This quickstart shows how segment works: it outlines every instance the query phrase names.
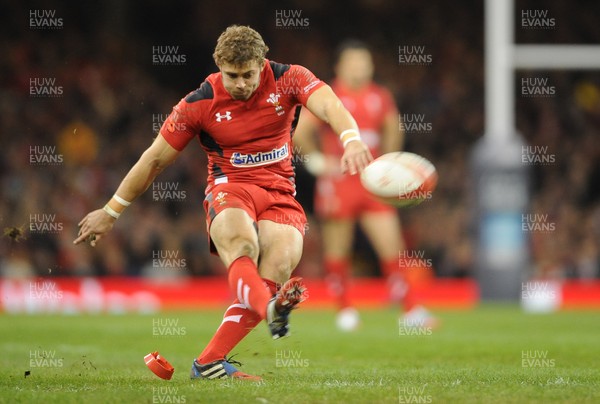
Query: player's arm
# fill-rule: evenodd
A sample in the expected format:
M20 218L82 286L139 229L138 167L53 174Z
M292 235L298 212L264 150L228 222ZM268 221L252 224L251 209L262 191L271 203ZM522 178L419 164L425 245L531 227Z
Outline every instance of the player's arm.
M381 148L382 154L398 151L403 148L404 138L404 132L402 128L400 128L399 121L399 117L397 111L391 111L385 115L382 125L381 132L382 133Z
M92 236L90 243L93 247L104 234L112 229L114 222L127 206L147 189L161 171L175 160L180 152L174 148L159 134L153 143L141 156L122 181L115 194L103 208L88 213L79 224L80 230L74 244L78 244Z
M335 132L340 135L340 139L344 146L344 152L341 162L342 172L348 172L353 175L365 168L373 158L366 144L361 140L357 125L354 119L328 85L319 88L311 94L306 103L306 107L316 116L330 125Z
M302 153L307 154L317 152L319 149L315 136L318 128L318 122L310 112L306 109L302 108L300 116L294 133L293 140L294 145L300 149Z
M296 127L293 139L295 149L307 157L305 168L308 172L315 176L321 175L328 171L329 165L329 159L320 152L316 135L319 129L320 123L316 117L306 108L302 108L298 123ZM338 166L337 158L332 165Z

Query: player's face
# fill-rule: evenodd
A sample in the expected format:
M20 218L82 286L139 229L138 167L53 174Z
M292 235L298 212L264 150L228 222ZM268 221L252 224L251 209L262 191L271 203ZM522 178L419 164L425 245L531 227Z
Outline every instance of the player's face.
M372 80L374 69L371 53L365 49L346 49L341 55L337 65L336 66L336 76L340 79L347 85L353 88L359 88Z
M223 85L232 98L238 100L248 100L257 88L260 82L260 77L263 65L255 61L254 61L242 66L238 66L227 64L220 66L220 70L222 74Z

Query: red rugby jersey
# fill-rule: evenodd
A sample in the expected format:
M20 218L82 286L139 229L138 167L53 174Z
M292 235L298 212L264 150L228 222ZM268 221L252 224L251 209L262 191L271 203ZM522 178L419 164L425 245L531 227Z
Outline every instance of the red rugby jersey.
M374 157L380 156L381 130L384 122L384 118L390 113L398 113L393 97L389 91L378 84L372 83L356 91L344 86L340 81L336 80L332 85L333 90L356 121L360 131L362 139L369 148ZM329 126L324 126L321 141L322 153L339 157L343 155L344 150L337 134L333 132Z
M261 73L260 84L251 97L245 101L233 99L223 86L221 72L209 75L199 88L191 92L177 104L161 128L160 133L172 147L181 151L193 137L197 137L208 156L209 177L206 193L216 184L230 182L243 182L252 183L268 189L277 189L295 194L295 175L292 164L292 138L301 105L305 105L311 93L326 84L316 78L314 74L302 66L281 64L267 60Z

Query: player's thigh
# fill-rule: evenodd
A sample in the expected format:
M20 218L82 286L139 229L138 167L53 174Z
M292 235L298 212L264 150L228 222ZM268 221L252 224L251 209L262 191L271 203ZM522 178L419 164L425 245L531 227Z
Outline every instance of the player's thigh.
M354 236L354 219L350 218L329 218L322 221L323 250L326 257L332 259L342 259L348 257L351 252Z
M374 249L378 256L383 259L397 259L399 251L403 246L401 235L401 227L398 215L395 211L384 211L382 212L368 212L361 215L360 224L364 232L371 242Z
M240 208L227 208L218 213L212 221L210 228L210 236L223 263L228 267L236 259L242 256L248 256L257 262L259 254L259 250L258 237L254 221L247 212Z
M299 230L293 226L279 223L269 220L259 220L258 225L258 236L260 252L259 271L262 277L266 278L281 284L288 280L292 272L300 260L302 254L303 244L303 236Z

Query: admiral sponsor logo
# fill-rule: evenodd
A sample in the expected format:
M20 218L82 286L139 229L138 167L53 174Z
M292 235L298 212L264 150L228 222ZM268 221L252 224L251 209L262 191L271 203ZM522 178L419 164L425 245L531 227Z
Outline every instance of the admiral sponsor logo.
M230 161L233 166L238 167L247 167L265 165L281 161L289 156L289 148L287 143L281 147L267 152L260 152L249 154L243 154L239 152L234 152L231 157Z

